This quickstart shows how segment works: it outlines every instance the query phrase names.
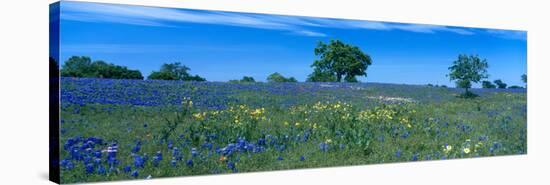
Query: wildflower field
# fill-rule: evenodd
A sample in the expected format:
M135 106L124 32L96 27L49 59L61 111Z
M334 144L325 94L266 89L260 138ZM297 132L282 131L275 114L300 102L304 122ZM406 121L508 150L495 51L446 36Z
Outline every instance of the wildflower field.
M61 183L154 178L176 176L230 173L398 162L452 159L504 155L527 154L527 98L525 89L472 89L479 97L472 99L457 98L463 89L407 85L368 83L248 83L194 82L151 80L118 80L83 78L61 78L61 136Z

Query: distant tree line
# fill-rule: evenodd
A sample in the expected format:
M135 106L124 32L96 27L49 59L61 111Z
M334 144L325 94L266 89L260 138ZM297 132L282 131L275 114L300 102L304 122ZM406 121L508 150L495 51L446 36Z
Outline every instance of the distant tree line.
M61 77L72 77L99 78L122 79L144 79L144 78L139 70L131 70L124 66L121 66L105 62L100 60L94 61L89 57L85 56L72 56L64 63L60 71ZM206 81L206 79L196 75L190 75L189 72L190 68L178 62L174 63L166 63L162 65L159 71L153 71L146 79L163 80L172 80L195 81Z
M293 77L285 77L279 73L277 72L275 72L268 76L266 80L270 83L279 82L299 82ZM249 76L243 76L243 78L239 80L231 80L228 82L233 83L251 83L256 82L254 78Z
M140 71L128 69L127 67L116 65L99 60L97 61L92 61L90 57L82 56L72 56L65 62L60 71L61 76L66 77L77 77L100 78L125 79L144 79Z

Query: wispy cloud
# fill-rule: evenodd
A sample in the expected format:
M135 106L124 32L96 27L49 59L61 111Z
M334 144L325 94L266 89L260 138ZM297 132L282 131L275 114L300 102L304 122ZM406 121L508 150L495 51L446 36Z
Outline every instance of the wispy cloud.
M118 53L156 53L179 52L218 52L222 51L229 52L247 52L251 48L260 47L258 46L250 46L244 45L232 47L223 47L203 46L195 45L155 44L120 44L98 43L92 44L65 44L60 48L63 52L72 53L105 53L109 54Z
M494 36L506 39L523 40L527 40L527 32L525 31L504 30L498 30L494 29L492 30L487 30L487 33Z
M443 26L431 25L407 24L391 23L368 21L349 20L305 17L258 14L239 13L210 11L200 11L179 9L137 6L115 5L108 4L90 3L65 2L62 7L62 19L79 21L96 22L108 22L147 26L173 26L172 22L180 22L223 25L253 28L285 31L293 34L314 37L326 37L327 33L322 33L313 29L316 28L360 29L379 30L397 30L431 34L439 32L449 32L464 35L471 35L475 33L467 29Z

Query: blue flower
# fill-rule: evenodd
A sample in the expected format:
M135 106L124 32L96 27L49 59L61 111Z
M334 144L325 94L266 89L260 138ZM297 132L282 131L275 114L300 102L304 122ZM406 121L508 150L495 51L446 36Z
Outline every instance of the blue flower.
M132 166L128 165L124 167L123 170L125 173L129 173L131 171L131 167Z
M280 156L278 156L277 159L278 160L280 161L284 159Z
M87 165L86 163L85 170L87 174L90 174L94 172L94 165L92 163L88 163Z
M412 158L411 156L411 161L417 161L418 159L418 154L413 154Z
M405 139L409 137L408 136L410 135L410 132L409 131L405 131L401 136L401 138Z
M132 171L131 176L135 178L137 178L139 174L137 170L133 170L135 171Z
M194 166L193 165L193 161L194 160L190 159L186 161L186 165L190 167Z
M101 151L97 150L99 151L95 151L94 153L94 157L99 158L101 158L102 154Z
M237 172L237 170L234 162L228 162L227 165L227 167L233 171L233 172Z
M138 155L135 155L134 158L134 166L137 168L144 168L145 158Z
M173 143L170 139L170 141L168 141L167 146L170 150L171 149L173 148Z
M257 142L257 145L262 145L262 146L266 144L266 139L264 138L259 138Z
M174 159L174 157L171 161L171 165L174 167L178 166L177 165L177 160Z
M60 165L62 169L69 170L74 168L74 164L69 160L65 159L60 161Z
M395 153L395 157L400 158L401 156L401 151L399 148Z
M97 173L100 174L104 175L105 173L106 175L106 170L101 164L97 169Z
M198 154L197 149L196 148L192 148L191 151L191 153L192 157L196 157Z
M320 150L324 152L327 152L329 149L329 145L327 143L323 142L322 141L319 145Z
M137 142L135 146L133 147L131 151L134 153L138 153L140 151L141 147L141 142Z
M301 157L300 155L300 161L304 161L305 159L306 158L302 155Z
M176 147L174 147L172 153L173 159L177 160L179 160L177 161L182 160L183 156L183 155L180 150Z

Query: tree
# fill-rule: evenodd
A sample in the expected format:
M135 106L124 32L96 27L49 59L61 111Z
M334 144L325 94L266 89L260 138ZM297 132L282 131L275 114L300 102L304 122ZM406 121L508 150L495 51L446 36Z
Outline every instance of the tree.
M270 82L297 82L297 80L293 77L287 78L280 74L281 73L276 72L272 74L267 77L267 81Z
M187 72L191 69L186 66L178 62L175 63L166 63L162 65L159 71L153 71L148 77L148 79L167 80L174 80L193 81L205 81L207 80L197 75L192 76Z
M308 76L307 80L305 81L310 82L335 82L336 80L336 78L334 74L328 71L322 71L318 69L314 69L314 72Z
M314 61L315 62L311 65L314 69L313 73L309 75L307 81L318 82L340 82L343 80L347 82L357 82L356 76L367 76L366 70L372 63L370 56L362 52L358 47L346 44L338 40L331 40L329 44L319 42L317 47L314 50L315 55L319 57L319 59Z
M244 77L240 80L231 80L228 82L233 83L251 83L255 82L255 79L253 77L247 76L242 76Z
M486 81L482 81L482 87L485 88L490 88L488 89L492 88L496 88L496 86L490 81L484 80Z
M469 88L471 88L472 83L477 83L483 79L488 78L487 70L488 66L486 59L481 59L476 55L467 55L461 54L456 61L454 61L452 66L448 68L451 72L447 75L451 81L455 81L457 87L465 89L464 97L471 97L476 95L468 91Z
M241 82L255 82L255 79L253 77L247 76L243 76L243 79L242 77Z
M507 84L502 81L503 80L498 79L494 81L494 85L495 83L499 89L505 89L507 86Z
M524 74L521 76L521 80L525 83L525 87L527 88L527 76L528 75Z
M62 67L61 72L61 76L66 77L76 77L99 78L126 79L143 79L141 72L137 70L131 70L124 66L116 65L99 60L100 61L92 61L90 57L84 56L71 56L65 63Z
M523 88L523 87L515 85L513 85L511 86L507 87L510 89L519 89Z

